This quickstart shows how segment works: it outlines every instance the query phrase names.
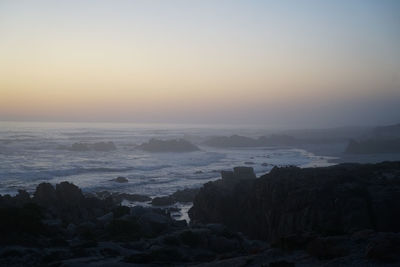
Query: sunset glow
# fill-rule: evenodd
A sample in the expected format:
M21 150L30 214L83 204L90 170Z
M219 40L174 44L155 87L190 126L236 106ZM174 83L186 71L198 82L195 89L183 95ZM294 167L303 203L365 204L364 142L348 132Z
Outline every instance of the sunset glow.
M307 7L283 1L131 1L1 1L0 9L0 120L55 120L159 122L192 122L219 121L236 122L236 118L268 123L272 114L284 119L299 111L306 118L314 109L329 109L331 104L352 105L357 114L352 121L364 116L359 106L369 103L375 107L374 112L385 112L386 121L395 121L399 116L388 117L386 109L400 111L394 103L400 101L400 4L395 1L363 1L362 7L355 1L307 1Z

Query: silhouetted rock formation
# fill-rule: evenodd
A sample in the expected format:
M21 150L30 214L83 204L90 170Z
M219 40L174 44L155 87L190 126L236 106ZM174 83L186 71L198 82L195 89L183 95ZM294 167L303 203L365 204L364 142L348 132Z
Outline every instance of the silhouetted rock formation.
M400 215L398 211L400 207L400 162L387 162L373 165L344 164L323 168L312 168L302 169L294 167L275 168L269 173L257 179L244 179L232 183L228 178L205 184L196 196L193 207L189 212L190 217L194 222L211 223L221 223L227 225L230 229L243 232L252 238L257 238L272 241L293 234L308 232L315 232L321 234L344 234L363 229L372 229L376 231L395 232L400 231Z
M233 171L221 171L221 178L226 181L230 182L237 181L244 179L255 179L256 177L254 170L252 167L234 167Z
M371 139L360 141L350 140L345 152L349 154L369 154L392 153L400 153L400 138L396 139Z
M206 262L221 258L246 255L253 251L261 251L265 248L265 244L247 240L241 234L232 232L221 225L193 225L189 228L185 220L178 221L173 219L166 210L137 206L131 208L124 206L115 205L111 199L97 200L84 196L79 188L67 182L62 182L55 187L47 183L42 183L38 187L32 199L26 191L20 191L17 196L0 196L0 266L7 266L71 266L85 266L89 265L120 266L134 263L138 264L181 265ZM186 190L176 192L175 197L182 200L190 200L192 193ZM100 208L104 208L99 212L94 212Z
M44 182L38 186L33 198L23 189L14 197L8 195L0 196L0 266L126 266L132 264L143 265L182 266L200 264L204 266L293 266L297 265L306 266L336 265L347 266L398 266L400 259L400 233L382 233L371 230L355 230L361 228L373 228L380 231L399 230L399 177L400 163L384 163L376 165L360 165L348 164L330 168L308 169L288 168L274 169L272 173L261 178L227 179L207 184L196 197L195 206L196 215L225 221L229 227L219 224L199 224L173 220L167 210L139 206L129 207L117 205L107 191L99 194L106 199L96 199L83 195L80 189L71 183L63 182L54 186ZM267 239L284 234L269 246L265 242L248 240L243 234L231 230L232 228L241 229L248 234ZM182 190L175 193L175 198L190 200L193 192ZM251 170L239 168L236 175L249 174ZM352 233L346 236L343 232Z
M74 151L106 151L104 152L116 150L116 147L114 143L112 142L97 142L95 143L75 143L70 146L71 147L65 146L59 146L59 149L62 149Z
M200 149L195 145L183 139L173 140L165 140L151 139L146 143L141 144L137 148L145 151L152 152L187 152L196 151Z
M49 183L43 183L39 184L33 196L32 201L40 206L45 208L52 214L62 220L76 223L90 219L99 216L114 206L114 204L111 199L100 200L100 199L92 197L85 197L77 186L68 182L62 182L57 184L55 188Z

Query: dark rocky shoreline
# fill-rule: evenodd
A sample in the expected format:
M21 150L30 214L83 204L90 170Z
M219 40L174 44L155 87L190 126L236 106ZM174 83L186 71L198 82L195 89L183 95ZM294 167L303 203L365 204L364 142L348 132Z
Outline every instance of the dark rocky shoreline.
M144 196L103 192L96 195L84 195L78 187L68 182L63 182L54 186L47 183L40 184L32 196L22 190L15 196L0 196L0 266L97 266L132 266L155 265L184 266L191 265L214 266L371 266L398 266L400 259L400 217L400 162L386 162L378 164L345 164L324 168L301 169L293 167L275 168L268 174L256 179L249 167L240 167L231 172L223 172L223 179L205 184L200 190L184 190L167 197L151 200L162 206L178 201L190 201L194 199L194 204L189 213L191 220L190 225L184 220L174 220L167 209L137 206L133 207L120 206L122 199L130 198L139 201L151 201Z

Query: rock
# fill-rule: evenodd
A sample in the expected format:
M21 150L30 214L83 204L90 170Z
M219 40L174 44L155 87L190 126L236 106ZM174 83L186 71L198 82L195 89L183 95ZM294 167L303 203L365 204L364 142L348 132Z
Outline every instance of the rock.
M76 143L72 144L69 150L74 151L92 151L90 150L99 151L111 151L116 150L116 147L114 143L112 142L99 142L95 143L91 143L93 144L87 143Z
M119 218L125 215L131 214L130 213L131 209L129 207L125 206L121 206L123 205L119 206L118 206L113 209L112 214L113 212L113 217L115 218Z
M270 244L274 247L280 248L281 249L287 251L299 250L300 249L305 250L312 241L316 238L317 238L316 234L312 233L299 233L295 234L282 237L277 240L274 241Z
M267 163L262 163L261 166L266 167L270 165Z
M128 179L124 177L120 177L122 176L116 178L114 179L109 180L112 181L119 183L127 183L128 181Z
M196 195L199 191L199 188L185 188L187 189L179 190L178 190L170 196L173 198L178 202L182 202L185 203L189 202L193 202L194 199Z
M56 192L54 187L49 183L42 183L38 185L34 194L33 200L37 203L42 205L46 206L50 204L55 203L57 200Z
M307 248L307 252L311 255L318 258L319 259L331 259L345 256L349 254L349 252L343 245L343 238L331 237L328 237L324 238L317 238L313 240L308 244Z
M247 161L243 163L246 165L252 165L256 164L252 161Z
M396 232L400 230L400 179L389 179L385 177L400 177L400 162L386 162L377 164L344 164L328 167L320 168L274 167L271 172L255 180L252 171L240 168L234 170L234 176L249 177L233 183L228 183L224 179L206 183L196 196L192 207L189 212L190 220L195 223L222 223L234 231L240 231L252 238L274 241L280 238L298 233L311 232L324 235L331 235L350 234L365 229L372 229L376 231Z
M125 261L130 263L134 263L143 264L155 262L156 263L166 265L170 265L170 263L177 263L185 261L185 259L183 253L177 248L163 248L159 247L161 248L156 248L148 252L132 254L131 256L125 257Z
M169 196L164 196L166 197L156 197L152 200L151 204L155 206L167 206L175 204L177 202L174 198Z
M66 230L68 234L68 235L72 236L76 234L76 230L77 228L75 224L71 223L67 226Z
M176 192L171 195L162 197L156 197L152 200L151 204L155 206L169 206L174 204L178 202L186 203L193 202L194 199L196 194L198 193L199 189L197 188L189 189L191 188L187 188L182 190L177 190Z
M379 233L376 237L372 239L370 243L367 245L366 252L366 257L369 259L381 261L386 262L400 262L400 233Z
M195 151L199 150L199 148L191 143L183 139L173 140L164 140L152 139L145 143L141 144L136 148L149 152L188 152Z
M110 212L106 214L97 218L98 221L104 224L106 224L113 220L114 219L114 215L113 212Z
M172 221L172 220L169 216L160 214L155 212L148 212L139 217L138 222L142 227L144 229L146 229L146 233L152 236L157 235L166 230L167 230L170 225Z
M255 179L256 177L254 171L252 167L234 167L234 175L236 179Z
M118 193L113 193L111 196L111 197L114 201L116 204L120 204L123 200L125 200L133 202L147 202L151 200L152 199L148 196L136 194Z
M132 217L128 219L115 219L110 222L106 227L106 231L110 240L121 241L127 242L128 241L138 240L140 238L145 236L146 234L141 225L135 217Z
M148 212L151 212L151 209L143 207L144 206L135 206L131 208L130 213L132 216L139 217L144 214Z
M85 198L80 189L80 188L73 184L68 182L62 182L56 185L55 193L56 191L57 200L62 202L63 204L70 205L77 204L79 203Z
M16 195L14 199L15 199L16 203L18 206L22 206L30 202L31 202L31 200L30 196L28 192L24 190L18 190L18 194Z
M221 171L221 178L225 181L226 181L230 182L235 181L235 182L243 179L255 179L256 177L254 171L255 170L251 167L235 167L233 171Z
M205 142L205 146L206 145L214 147L251 147L260 146L261 144L255 139L243 136L235 135L233 135L229 137L224 136L214 137L213 137L209 139Z
M223 236L212 236L208 241L208 245L211 250L217 253L222 253L233 252L239 249L240 245L238 241L233 239L229 239Z
M229 181L235 179L235 177L233 171L221 171L221 177L224 181L225 180Z

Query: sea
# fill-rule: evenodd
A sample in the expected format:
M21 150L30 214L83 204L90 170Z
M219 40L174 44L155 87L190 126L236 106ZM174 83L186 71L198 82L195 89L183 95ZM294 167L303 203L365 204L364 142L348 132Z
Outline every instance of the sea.
M32 192L40 182L48 182L54 184L64 181L69 181L80 187L85 192L97 192L101 191L135 193L153 197L169 195L179 189L200 187L206 182L220 179L220 170L230 170L236 166L252 166L258 176L268 173L274 166L293 165L303 167L329 166L329 157L313 154L305 150L281 147L233 148L217 148L204 145L204 141L213 136L226 136L237 134L252 137L262 136L270 131L267 127L247 126L212 125L140 124L124 123L60 123L38 122L0 122L0 194L16 194L20 188ZM200 149L199 151L183 153L150 153L137 149L136 146L152 138L165 140L183 138L197 145ZM82 142L86 143L109 142L115 143L116 151L72 151L59 148ZM118 183L112 180L119 176L128 178L128 183Z

